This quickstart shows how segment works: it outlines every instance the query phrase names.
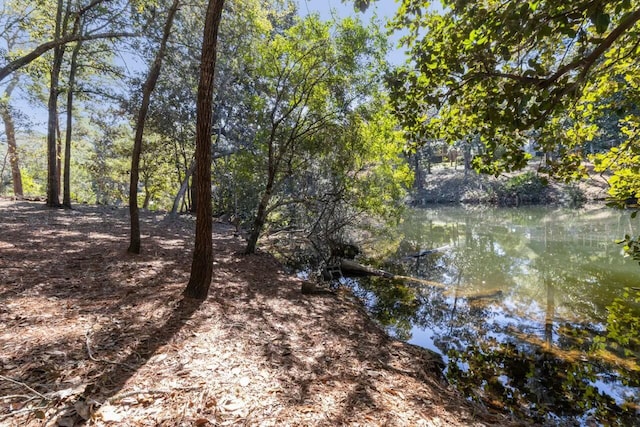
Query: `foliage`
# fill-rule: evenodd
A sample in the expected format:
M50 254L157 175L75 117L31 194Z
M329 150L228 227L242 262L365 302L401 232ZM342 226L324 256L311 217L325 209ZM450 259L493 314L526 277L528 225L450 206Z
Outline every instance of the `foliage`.
M566 1L487 1L445 0L441 11L429 7L429 2L404 0L393 23L395 29L407 31L402 41L409 49L410 61L387 76L395 113L418 142L430 138L443 139L451 143L473 136L479 138L485 149L474 158L474 166L481 171L496 175L524 167L528 158L525 146L532 142L535 150L548 155L543 171L566 181L584 176L583 153L597 146L592 141L609 134L620 147L596 156L599 170L608 169L614 173L611 195L618 200L635 197L639 190L637 153L638 89L640 70L637 59L637 41L640 35L640 9L637 1L594 2L590 0Z
M251 253L265 222L277 228L299 227L325 239L352 222L362 212L386 216L401 197L408 172L400 156L403 143L396 129L396 123L385 110L386 102L376 93L380 91L379 70L384 64L384 39L376 25L365 26L353 18L334 23L323 23L316 15L292 22L292 26L271 34L262 42L254 44L255 59L249 71L254 83L243 120L244 126L255 131L252 143L245 146L243 152L235 154L245 159L233 165L250 167L251 173L263 176L251 182L259 189L255 202L253 228L247 251ZM237 171L231 174L239 177L243 172Z
M607 323L607 338L622 348L625 356L633 356L637 359L640 359L640 309L632 310L633 305L637 308L640 303L640 290L634 289L626 288L621 297L616 298L607 308L608 312Z
M504 201L510 199L515 200L515 204L526 203L537 203L542 199L543 193L546 189L548 184L547 180L533 172L529 171L509 178L500 189L498 197Z

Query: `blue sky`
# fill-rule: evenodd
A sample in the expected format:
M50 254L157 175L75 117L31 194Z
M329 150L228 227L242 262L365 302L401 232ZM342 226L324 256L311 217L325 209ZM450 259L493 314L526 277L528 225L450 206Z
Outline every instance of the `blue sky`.
M340 0L298 0L299 8L301 14L317 12L325 19L330 19L332 16L331 11L333 10L341 17L352 15L354 14L353 2L349 1L344 3ZM398 8L399 4L394 0L378 0L373 2L370 7L364 15L367 19L375 13L381 17L392 17Z
M374 0L366 13L355 12L352 1L348 0L344 2L340 0L297 0L300 14L304 15L312 13L319 13L320 17L325 20L329 20L333 18L341 18L349 16L359 15L364 22L368 22L372 17L377 16L383 22L393 17L399 6L399 2L395 0ZM399 65L405 62L404 54L399 49L393 49L388 56L388 60L395 65ZM399 36L395 36L391 39L394 48L397 43Z

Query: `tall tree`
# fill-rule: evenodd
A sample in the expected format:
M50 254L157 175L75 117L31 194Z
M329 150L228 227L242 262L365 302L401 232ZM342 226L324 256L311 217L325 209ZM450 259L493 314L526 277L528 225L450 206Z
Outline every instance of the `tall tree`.
M71 209L71 146L73 130L74 91L75 91L76 78L78 67L78 57L82 47L82 41L77 41L72 51L72 55L69 66L69 75L67 87L66 120L64 159L64 167L63 180L64 186L62 207ZM82 16L77 16L74 25L73 33L82 32L81 23Z
M60 207L59 194L59 177L57 147L58 113L59 78L65 49L65 45L59 45L53 48L53 57L51 65L49 90L47 132L47 161L48 165L47 186L47 206L52 207ZM57 3L55 19L54 39L59 39L66 30L70 12L70 3L66 3L62 0L58 0Z
M23 189L18 150L16 138L16 127L15 123L14 112L11 106L11 100L14 90L17 88L21 78L21 73L14 73L7 83L0 98L0 116L3 121L8 147L8 154L11 171L14 196L20 197L23 196ZM28 18L28 14L25 5L4 1L0 10L0 38L4 43L7 52L11 52L19 49L22 41L22 37L21 24L26 22Z
M257 65L255 107L259 111L257 119L260 131L256 137L266 159L266 175L245 253L255 253L258 239L267 220L268 215L274 207L270 205L277 189L291 173L300 159L318 150L313 146L322 140L313 138L329 125L344 122L357 105L365 100L375 86L370 76L380 51L375 48L376 38L358 22L348 19L337 24L333 36L329 24L321 23L318 17L311 16L301 20L282 34L274 34L271 40L258 49L262 57Z
M10 104L9 102L13 91L19 82L19 74L14 74L4 91L3 95L0 99L0 116L3 120L8 147L8 154L11 171L14 196L19 197L23 197L23 189L22 180L19 163L19 158L17 145L15 124Z
M200 79L198 88L197 105L196 152L196 175L198 204L196 215L196 235L190 279L184 293L186 297L198 299L206 299L211 282L213 265L212 230L211 180L211 143L213 87L217 48L217 39L225 0L209 0L205 20L202 47L200 71Z
M135 127L135 133L130 174L129 204L130 220L130 244L128 248L128 252L138 254L141 246L138 199L139 164L142 148L145 123L149 107L151 95L155 87L159 77L174 19L181 0L174 0L169 9L163 30L162 38L154 60L151 66L146 80L143 86L141 106L139 110Z

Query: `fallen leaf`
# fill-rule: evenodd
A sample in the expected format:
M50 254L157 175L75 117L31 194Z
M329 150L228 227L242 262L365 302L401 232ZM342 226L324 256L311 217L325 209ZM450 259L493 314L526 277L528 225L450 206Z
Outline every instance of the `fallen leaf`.
M90 411L91 413L90 408L85 401L78 401L74 403L74 408L76 412L82 419L87 420L91 417Z
M105 404L99 409L97 414L103 421L108 422L121 422L123 419L123 415L117 412L117 407L107 404Z
M223 403L221 408L223 412L231 413L236 412L244 408L245 406L243 402L239 400L232 399L228 399Z

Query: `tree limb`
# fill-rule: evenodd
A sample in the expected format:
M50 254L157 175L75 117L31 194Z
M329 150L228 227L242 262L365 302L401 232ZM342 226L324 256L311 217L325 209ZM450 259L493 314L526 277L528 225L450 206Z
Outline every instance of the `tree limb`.
M504 73L491 71L475 73L470 77L495 77L504 78L516 81L523 84L535 86L541 89L547 89L559 80L563 76L568 73L577 69L581 69L579 78L583 78L600 57L627 31L640 20L640 8L625 17L620 23L592 52L585 56L578 58L571 62L559 68L551 75L547 77L530 77L512 73Z
M0 68L0 81L4 80L9 75L19 69L27 65L48 51L57 47L63 46L68 43L79 41L85 41L110 38L133 37L137 35L133 33L108 32L108 33L91 34L87 35L77 34L71 34L52 41L46 42L38 46L29 53L17 59L10 62L6 65Z

